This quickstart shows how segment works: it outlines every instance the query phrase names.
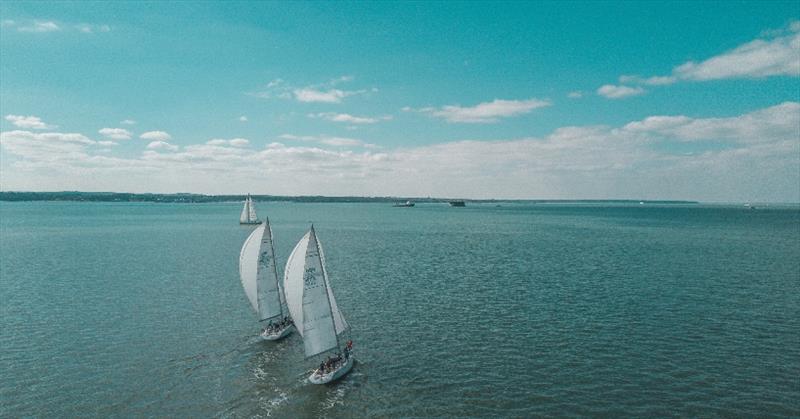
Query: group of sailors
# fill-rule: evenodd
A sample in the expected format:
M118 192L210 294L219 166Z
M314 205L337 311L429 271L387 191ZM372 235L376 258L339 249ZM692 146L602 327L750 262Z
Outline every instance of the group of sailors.
M351 353L353 344L352 340L348 340L348 341L343 351L343 355L337 352L334 357L328 356L326 360L322 361L317 371L316 370L316 375L321 376L335 371L343 365L348 361Z
M278 333L290 325L291 325L291 321L289 319L286 315L282 320L278 322L274 322L271 320L265 328L263 332L264 334L269 335L273 334Z

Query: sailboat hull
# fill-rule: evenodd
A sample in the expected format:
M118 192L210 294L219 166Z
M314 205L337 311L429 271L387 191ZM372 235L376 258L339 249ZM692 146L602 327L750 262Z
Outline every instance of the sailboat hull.
M326 384L334 381L349 373L353 366L354 362L353 356L350 356L345 364L338 369L332 372L326 374L320 375L317 374L316 371L309 376L308 381L313 384Z
M262 221L255 221L251 222L240 222L241 225L257 225L262 223Z
M293 331L293 326L290 325L281 330L276 333L268 334L266 332L262 332L260 336L262 340L269 341L276 341L281 339L289 335Z

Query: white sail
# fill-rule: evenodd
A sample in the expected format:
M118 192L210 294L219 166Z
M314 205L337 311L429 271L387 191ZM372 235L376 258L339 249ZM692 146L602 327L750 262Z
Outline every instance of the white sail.
M249 205L249 213L248 211L249 222L256 222L257 220L255 205L252 199L253 198L248 197Z
M330 286L329 277L326 266L324 251L322 244L315 235L317 242L325 278L328 293L331 305L331 309L333 316L337 335L345 331L348 327L348 325L339 309L335 299L334 294Z
M299 333L303 336L306 358L338 347L337 335L344 331L347 325L336 304L328 280L322 253L313 228L301 239L295 247L287 262L284 278L284 286L288 308Z
M303 276L305 264L305 256L310 234L309 231L297 244L288 258L284 273L284 289L286 296L288 310L292 318L298 332L302 337L303 333L302 325L303 321L302 299L303 297Z
M245 200L243 208L240 217L240 223L247 223L248 221L250 211L249 206L250 206L249 201L249 197Z
M282 301L275 263L271 228L267 219L266 222L253 231L244 243L240 253L240 275L243 287L251 305L258 315L259 320L264 320L276 317L282 314Z

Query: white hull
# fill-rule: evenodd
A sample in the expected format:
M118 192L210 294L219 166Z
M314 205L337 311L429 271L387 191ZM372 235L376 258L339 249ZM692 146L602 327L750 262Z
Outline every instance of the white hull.
M326 384L336 380L347 374L352 368L354 361L352 354L345 364L336 370L322 375L318 375L316 370L309 376L308 380L313 384Z
M274 341L279 340L291 334L293 326L290 325L276 332L268 335L266 331L262 332L260 336L263 340L268 341Z

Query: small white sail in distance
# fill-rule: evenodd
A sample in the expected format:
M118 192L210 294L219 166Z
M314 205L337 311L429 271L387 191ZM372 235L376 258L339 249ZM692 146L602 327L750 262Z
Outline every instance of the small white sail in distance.
M278 279L274 255L273 237L268 218L264 223L257 228L248 236L241 249L239 262L240 278L246 295L252 307L261 321L283 316L282 304L283 298Z
M259 224L256 213L255 205L250 195L248 194L245 200L242 211L240 215L240 224Z
M306 358L338 348L338 335L347 330L348 326L336 303L328 278L323 251L312 226L295 247L288 260L284 275L284 289L286 293L287 306L298 331L303 338Z

